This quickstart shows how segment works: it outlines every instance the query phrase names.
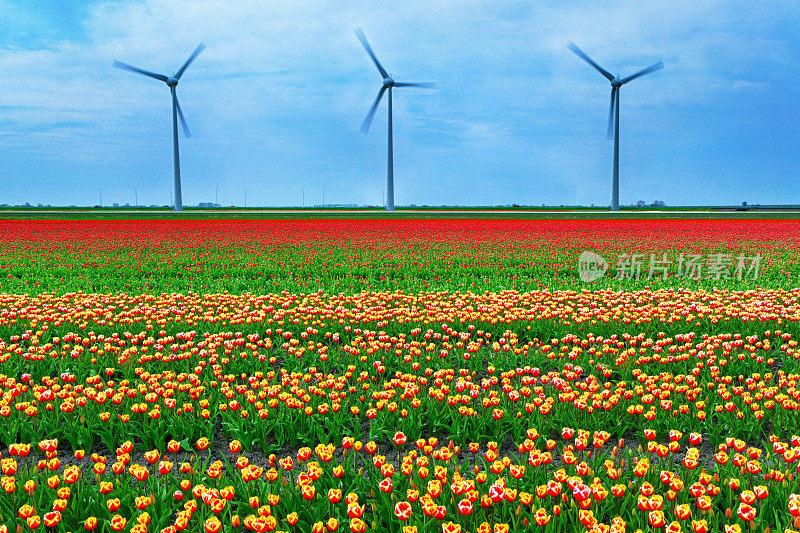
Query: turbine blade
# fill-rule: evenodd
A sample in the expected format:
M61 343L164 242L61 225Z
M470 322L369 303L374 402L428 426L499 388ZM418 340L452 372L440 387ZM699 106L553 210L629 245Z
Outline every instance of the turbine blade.
M435 82L395 82L394 87L411 87L431 89L435 89L437 85Z
M201 42L194 51L176 73L174 77L179 80L180 78L188 67L196 58L203 50L206 46L204 42Z
M368 41L367 40L365 35L361 28L358 28L353 31L373 61L381 75L383 79L388 78L388 74L379 61L376 56Z
M659 61L659 62L639 71L636 73L621 80L620 83L623 84L627 83L637 78L645 75L652 72L660 70L664 68L663 62Z
M113 65L114 67L150 77L158 80L166 82L168 79L168 77L164 75L155 73L141 69L119 61L114 60Z
M364 120L360 128L360 131L365 134L367 134L369 130L378 106L381 99L383 95L386 90L386 86L382 86L373 104L369 110L367 115Z
M572 42L570 42L568 46L573 52L585 61L599 72L610 81L614 80L614 76L600 66Z
M176 95L175 99L175 103L177 108L177 112L184 134L186 138L191 138L191 133L189 129L178 100Z
M607 139L612 139L614 134L614 123L615 115L614 115L616 99L616 93L619 88L613 87L611 93L610 107L608 123L607 134Z

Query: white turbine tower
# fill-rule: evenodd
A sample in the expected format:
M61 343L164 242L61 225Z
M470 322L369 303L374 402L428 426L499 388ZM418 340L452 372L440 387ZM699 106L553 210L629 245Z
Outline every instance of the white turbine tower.
M202 51L206 45L201 42L195 50L174 75L168 76L147 71L115 60L112 66L146 76L165 82L170 89L172 101L173 129L174 167L174 211L182 211L182 199L180 173L179 150L177 124L179 118L186 138L192 137L183 114L176 95L176 88L181 77L188 67Z
M570 42L569 47L573 52L594 68L610 82L612 87L610 105L607 135L610 140L613 134L614 144L613 172L612 185L612 191L611 210L615 211L619 211L619 95L621 86L637 78L658 70L663 69L663 63L660 61L625 78L614 76L600 66L574 44Z
M435 88L435 83L429 82L397 82L391 77L380 63L361 29L357 28L354 32L368 53L382 77L382 85L375 100L363 122L360 129L362 133L367 134L369 130L378 106L384 93L388 91L388 144L387 167L387 186L386 211L394 211L393 157L392 120L392 89L402 87Z

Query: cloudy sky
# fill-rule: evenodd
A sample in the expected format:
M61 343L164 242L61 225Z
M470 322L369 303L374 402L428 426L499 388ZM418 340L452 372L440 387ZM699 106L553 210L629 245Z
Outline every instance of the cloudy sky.
M402 2L231 0L0 0L0 163L3 169L0 203L92 204L118 202L152 204L169 202L172 179L171 110L168 88L161 82L112 68L114 58L165 75L173 73L201 40L209 45L182 78L177 92L194 137L181 141L184 204L218 200L225 205L242 205L246 188L248 205L283 206L305 204L328 203L380 204L386 184L386 101L366 137L357 130L380 86L380 76L352 32L361 26L383 64L398 81L438 81L438 90L397 89L394 98L396 203L401 204L562 204L609 205L612 143L605 138L610 85L566 48L573 41L613 74L628 75L661 59L665 69L627 84L621 92L621 204L660 199L671 205L754 203L800 203L800 61L798 1L545 1L409 0Z

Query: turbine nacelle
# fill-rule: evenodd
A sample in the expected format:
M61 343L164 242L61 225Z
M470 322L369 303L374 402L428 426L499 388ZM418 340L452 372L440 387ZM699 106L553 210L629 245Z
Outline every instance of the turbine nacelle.
M176 87L178 84L178 79L173 76L174 77L169 77L165 82L168 86L169 87Z
M611 80L610 81L612 88L618 88L622 85L622 81L620 77L618 76Z
M382 84L384 88L388 88L392 87L396 84L395 83L394 79L390 77L386 77L385 79L384 77Z

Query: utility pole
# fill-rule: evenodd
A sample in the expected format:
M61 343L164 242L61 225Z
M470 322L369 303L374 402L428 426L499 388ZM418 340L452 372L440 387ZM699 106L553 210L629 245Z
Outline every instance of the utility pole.
M102 189L97 190L99 191L100 202L99 204L101 208L103 204L102 201Z

